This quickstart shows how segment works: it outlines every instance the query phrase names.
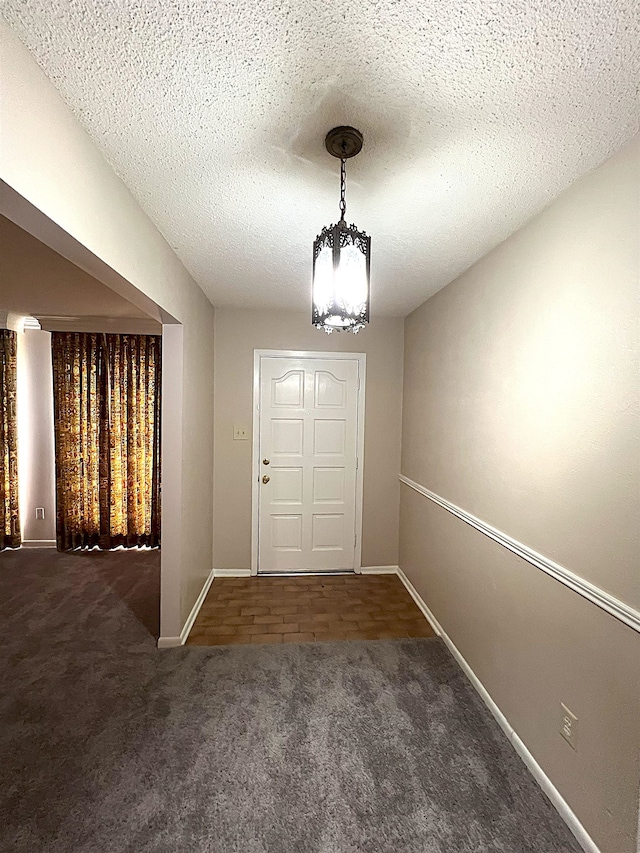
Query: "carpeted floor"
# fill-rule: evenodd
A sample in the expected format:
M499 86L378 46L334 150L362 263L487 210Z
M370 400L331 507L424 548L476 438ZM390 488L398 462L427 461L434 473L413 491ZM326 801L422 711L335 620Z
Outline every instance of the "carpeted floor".
M2 648L0 714L0 849L8 853L301 853L578 853L579 848L439 640L431 639L270 646L192 647L157 652L158 554L154 552L77 555L23 551L0 554L0 607Z

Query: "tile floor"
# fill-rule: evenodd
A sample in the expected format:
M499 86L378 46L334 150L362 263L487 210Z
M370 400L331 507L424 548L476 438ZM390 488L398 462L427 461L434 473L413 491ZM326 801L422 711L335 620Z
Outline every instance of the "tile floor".
M222 645L237 644L389 639L434 636L434 632L397 576L393 575L327 575L321 576L231 578L216 578L203 604L187 641L187 645Z

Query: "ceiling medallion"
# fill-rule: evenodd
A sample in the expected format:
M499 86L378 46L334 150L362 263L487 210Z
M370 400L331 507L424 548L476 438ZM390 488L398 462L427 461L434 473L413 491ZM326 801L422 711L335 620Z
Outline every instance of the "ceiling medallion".
M370 263L371 238L351 224L346 224L346 160L357 155L362 148L363 138L359 131L351 127L336 127L327 134L325 144L328 152L341 161L340 221L324 228L313 243L313 270L312 325L329 333L336 331L350 331L355 334L369 322Z

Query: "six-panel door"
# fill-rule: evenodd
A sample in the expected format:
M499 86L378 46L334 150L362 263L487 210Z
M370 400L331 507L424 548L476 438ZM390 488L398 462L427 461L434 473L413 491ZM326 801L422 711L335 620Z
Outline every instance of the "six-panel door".
M358 360L262 357L260 382L259 571L264 572L354 569L358 406Z

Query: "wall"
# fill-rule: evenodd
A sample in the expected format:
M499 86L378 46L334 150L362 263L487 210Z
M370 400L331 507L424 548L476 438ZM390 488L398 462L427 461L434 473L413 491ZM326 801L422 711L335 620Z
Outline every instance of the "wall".
M397 565L398 555L399 469L402 393L403 321L398 318L376 318L358 335L336 333L329 335L311 327L309 315L283 312L258 312L235 309L218 309L216 313L215 354L215 560L215 568L249 568L251 564L251 525L252 441L233 441L233 424L252 427L253 403L253 349L272 349L314 351L365 352L367 356L363 516L362 564L366 566Z
M640 606L638 520L640 481L638 382L638 286L639 256L638 169L639 139L576 184L534 220L406 318L402 474L631 605ZM640 635L630 628L404 484L401 499L401 566L520 737L604 852L629 853L635 849L640 752ZM561 701L579 717L578 747L575 753L559 736Z
M56 536L55 455L54 440L53 388L51 345L51 335L46 331L26 330L18 336L18 432L20 517L23 543L34 541L49 542L53 547ZM35 519L35 507L42 507L45 511L44 520Z
M9 306L12 310L26 316L39 315L74 317L82 316L120 318L144 318L148 324L153 322L140 310L80 268L4 216L0 216L0 249L2 260L0 271L0 290L2 307ZM160 333L158 324L153 333Z
M57 225L139 292L149 298L183 326L182 350L185 381L182 411L184 427L180 446L171 450L181 463L174 473L180 482L163 477L163 515L167 516L164 500L181 493L182 502L170 516L178 527L179 541L169 561L163 546L162 573L181 594L161 597L161 631L164 636L177 636L212 566L213 458L213 307L125 186L121 182L28 52L5 23L0 22L2 45L2 73L1 104L2 118L1 159L2 178L15 193ZM136 304L135 296L126 296Z

